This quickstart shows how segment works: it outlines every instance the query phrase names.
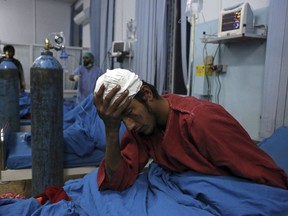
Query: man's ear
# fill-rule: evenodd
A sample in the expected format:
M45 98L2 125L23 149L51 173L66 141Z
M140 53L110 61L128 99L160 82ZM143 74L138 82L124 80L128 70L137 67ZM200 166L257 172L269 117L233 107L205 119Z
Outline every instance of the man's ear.
M143 94L142 100L143 99L144 101L148 101L153 99L153 94L150 88L146 85L142 85L140 90Z

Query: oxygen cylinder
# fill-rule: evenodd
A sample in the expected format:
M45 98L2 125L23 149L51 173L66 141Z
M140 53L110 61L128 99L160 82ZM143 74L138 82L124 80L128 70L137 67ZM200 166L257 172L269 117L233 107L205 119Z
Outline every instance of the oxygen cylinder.
M3 132L18 132L20 129L20 117L19 110L20 112L19 103L19 79L18 70L15 64L7 57L0 65L0 132L3 128Z
M47 186L55 185L60 187L63 186L64 177L63 174L63 107L63 70L61 64L53 57L53 53L48 50L44 50L41 54L34 62L31 68L30 73L31 99L31 134L32 156L32 194L35 196L44 192Z

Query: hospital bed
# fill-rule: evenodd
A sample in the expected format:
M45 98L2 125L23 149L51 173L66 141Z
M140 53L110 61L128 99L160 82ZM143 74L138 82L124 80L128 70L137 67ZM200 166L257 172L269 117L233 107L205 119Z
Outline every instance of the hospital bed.
M10 134L6 146L3 145L1 146L2 152L7 156L1 157L1 161L2 165L0 179L2 181L9 181L26 180L32 178L32 160L31 153L32 155L31 146L31 132L18 132ZM79 155L65 152L64 154L64 176L79 175L87 174L88 173L95 169L100 162L104 155L104 151L97 148L89 154L80 157Z
M105 130L104 123L98 115L93 103L93 97L92 95L77 105L73 99L64 100L64 107L63 105L64 117L63 131L64 139L64 171L64 176L78 175L87 174L96 168L104 156L105 152ZM2 134L2 137L6 139L0 143L0 150L1 156L0 167L1 165L0 181L9 181L26 180L32 178L32 157L30 123L30 119L21 119L21 125L22 131L12 133ZM125 130L124 124L122 124L120 131L120 136L122 136ZM22 115L26 115L25 112L29 112L28 105ZM22 103L22 111L24 107Z
M275 216L288 216L288 190L262 184L258 184L235 176L213 176L191 171L180 173L176 173L170 172L162 168L155 163L151 163L146 172L140 173L136 181L131 187L124 191L120 192L107 190L105 191L99 191L96 181L98 168L79 179L73 179L66 182L63 188L71 200L70 201L62 200L56 203L48 203L44 205L39 204L34 198L22 199L0 199L0 215L19 215L19 212L27 212L23 215L109 215L142 215L153 216L158 215L173 216L177 215L186 216L231 216L256 215ZM275 131L273 135L259 143L259 147L269 154L279 166L288 173L288 161L287 157L288 147L288 127L282 127Z

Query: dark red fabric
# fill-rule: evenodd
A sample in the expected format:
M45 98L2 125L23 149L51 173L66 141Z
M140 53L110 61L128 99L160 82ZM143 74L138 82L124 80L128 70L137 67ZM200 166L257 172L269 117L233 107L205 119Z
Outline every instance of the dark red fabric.
M54 203L58 202L62 200L70 201L70 199L62 187L56 186L48 186L43 193L35 197L34 198L38 200L41 204L45 204L48 200L52 203Z
M104 161L100 164L98 175L98 184L100 190L108 188L118 190L123 190L132 185L135 181L139 171L143 169L149 158L151 158L161 166L171 171L180 172L191 170L206 174L215 175L229 175L242 177L256 182L288 189L288 181L286 173L278 167L271 158L254 143L248 134L235 118L230 115L224 108L219 105L207 101L199 100L193 97L185 97L174 95L166 95L165 97L168 101L170 105L170 111L164 135L160 134L149 136L141 136L137 134L126 131L121 143L121 153L124 159L122 164L120 164L114 178L108 183L105 178Z

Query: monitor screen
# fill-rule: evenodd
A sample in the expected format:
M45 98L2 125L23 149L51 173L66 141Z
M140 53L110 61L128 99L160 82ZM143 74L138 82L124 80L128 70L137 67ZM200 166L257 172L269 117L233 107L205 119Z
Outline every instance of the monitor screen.
M113 50L112 51L113 53L122 52L125 50L125 43L123 42L114 42L113 45Z
M126 47L125 47L126 45L124 41L114 41L112 42L111 57L117 57L119 56L125 51Z
M241 10L239 10L229 13L223 15L222 20L222 26L221 31L223 32L232 30L239 29L241 24Z
M221 11L220 18L219 16L218 33L218 37L229 37L233 35L241 35L254 32L254 17L253 12L249 4L247 3L241 3L241 4L227 8Z

